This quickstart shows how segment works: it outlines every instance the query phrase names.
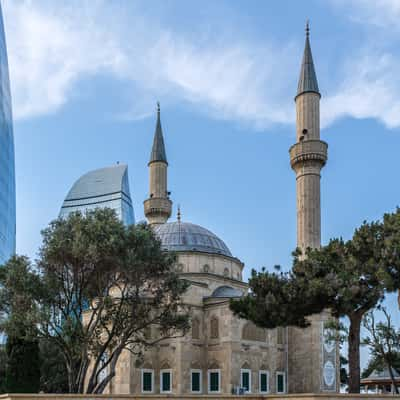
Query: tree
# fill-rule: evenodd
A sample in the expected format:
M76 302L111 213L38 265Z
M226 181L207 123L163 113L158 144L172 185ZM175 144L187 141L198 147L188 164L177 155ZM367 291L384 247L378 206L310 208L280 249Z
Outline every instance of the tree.
M5 386L8 393L36 393L39 391L40 379L39 346L37 340L32 340L10 336L7 339L6 347L7 357L5 380Z
M30 267L26 257L12 257L5 265L0 268L0 329L7 338L6 347L6 358L3 389L8 392L29 393L38 392L40 375L39 346L36 334L36 318L34 294L39 286L39 278Z
M349 392L358 394L360 386L360 330L362 317L383 299L385 291L385 279L389 279L386 269L388 260L385 251L385 237L382 223L373 222L364 224L356 230L351 240L346 242L341 239L332 239L329 244L318 249L307 249L306 257L302 257L299 251L295 251L292 271L283 277L263 271L259 273L253 273L250 283L251 294L241 299L232 301L231 309L241 317L250 319L259 325L268 328L293 325L303 327L307 326L307 316L326 309L330 309L334 318L347 317L349 321L348 342L349 377Z
M65 219L54 220L43 232L43 241L38 262L42 285L40 303L39 335L55 344L62 355L66 366L70 393L101 393L115 375L115 368L121 354L125 349L140 357L145 348L165 338L184 334L188 326L188 315L181 305L180 298L188 285L173 272L176 259L174 254L165 252L149 227L145 225L125 226L118 220L113 209L98 209L84 214L74 213ZM150 328L158 332L157 338L149 339L145 333Z
M0 395L1 393L5 393L7 392L6 388L5 379L6 371L7 357L5 347L2 343L0 346Z
M249 281L250 294L239 299L232 299L230 306L235 314L242 318L251 320L256 324L262 327L271 329L280 326L292 326L305 327L309 326L309 322L306 317L311 314L321 312L325 306L318 299L317 290L314 297L310 293L311 287L305 284L301 285L292 272L282 272L278 271L270 273L264 267L261 273L253 269Z
M399 393L394 375L394 370L399 358L400 346L400 330L398 330L393 326L391 317L384 307L379 307L385 317L385 321L376 322L374 314L372 311L366 314L363 320L363 324L369 335L363 339L363 344L368 346L370 349L371 356L382 365L383 365L387 368L396 394Z

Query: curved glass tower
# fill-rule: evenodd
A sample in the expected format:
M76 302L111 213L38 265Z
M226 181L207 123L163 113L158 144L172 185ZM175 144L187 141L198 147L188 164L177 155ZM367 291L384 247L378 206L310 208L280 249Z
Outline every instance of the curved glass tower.
M117 165L88 172L78 179L73 185L63 203L60 213L60 217L66 217L70 212L80 211L83 213L87 210L106 207L114 209L119 219L126 225L134 224L134 212L131 199L129 187L128 170L127 165Z
M5 263L15 252L16 230L16 209L15 186L15 172L14 149L12 114L11 98L10 89L8 63L3 17L0 4L0 264Z

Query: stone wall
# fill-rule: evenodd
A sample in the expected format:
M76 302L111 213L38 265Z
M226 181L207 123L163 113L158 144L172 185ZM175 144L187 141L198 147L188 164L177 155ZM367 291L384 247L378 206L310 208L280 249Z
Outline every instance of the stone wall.
M244 398L248 400L273 399L280 400L364 400L387 400L389 399L400 400L400 396L377 395L373 394L366 395L366 394L300 394L278 395L247 395L243 396L221 395L181 395L148 395L144 396L130 395L79 395L57 394L4 394L0 396L0 400L103 400L147 400L166 399L189 400L201 399L206 400L239 400Z

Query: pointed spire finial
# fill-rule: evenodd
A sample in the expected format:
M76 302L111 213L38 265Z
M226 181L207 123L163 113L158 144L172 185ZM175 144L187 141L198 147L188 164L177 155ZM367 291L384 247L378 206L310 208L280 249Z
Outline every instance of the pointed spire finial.
M316 93L320 95L312 55L309 37L310 32L309 21L307 19L306 26L306 37L304 50L303 57L298 85L296 97L303 93L310 92Z
M162 130L161 124L160 111L160 104L161 103L157 102L157 116L156 127L154 137L152 150L150 159L150 163L156 161L162 161L167 163L166 153L165 148Z
M179 204L178 206L177 215L177 219L180 224L181 221L181 209Z

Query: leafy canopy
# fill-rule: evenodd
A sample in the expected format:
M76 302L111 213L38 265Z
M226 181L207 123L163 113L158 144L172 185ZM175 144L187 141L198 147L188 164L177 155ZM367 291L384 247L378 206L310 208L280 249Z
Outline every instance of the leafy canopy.
M101 393L114 376L118 359L123 351L128 351L140 358L145 348L168 337L184 334L188 327L188 314L179 301L188 284L179 278L174 271L176 259L174 254L163 251L161 244L147 225L123 226L112 209L97 209L84 214L72 213L67 218L54 220L42 233L43 242L37 263L33 266L27 258L19 258L19 265L14 266L13 272L23 279L23 275L29 278L29 284L25 284L27 304L24 299L14 298L19 307L10 307L5 299L9 294L0 292L0 297L7 316L4 320L5 326L12 320L22 320L27 316L22 311L25 303L32 309L29 317L34 323L35 331L31 335L46 340L49 346L56 346L64 361L67 373L70 393ZM150 337L146 334L149 329L157 333ZM15 290L11 281L8 290Z

